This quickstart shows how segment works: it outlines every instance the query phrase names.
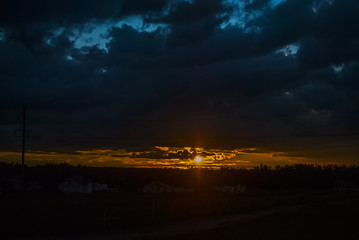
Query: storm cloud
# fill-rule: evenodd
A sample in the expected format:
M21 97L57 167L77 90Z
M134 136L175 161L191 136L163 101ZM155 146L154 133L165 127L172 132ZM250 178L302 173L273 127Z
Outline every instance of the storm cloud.
M359 22L359 2L348 0L260 0L250 1L160 0L126 1L43 1L1 1L0 13L0 151L18 151L20 142L14 131L21 126L17 118L25 103L28 109L28 126L31 131L27 148L36 151L61 152L65 153L102 148L111 149L139 146L197 147L223 149L258 148L268 152L280 152L289 156L307 158L309 162L331 162L356 163L358 138L359 104L358 92L359 62L359 33L356 29ZM163 152L156 152L157 159L164 159Z

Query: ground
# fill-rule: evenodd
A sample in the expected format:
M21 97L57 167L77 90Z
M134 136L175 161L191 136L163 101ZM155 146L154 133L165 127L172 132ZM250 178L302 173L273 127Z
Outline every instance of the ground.
M4 228L2 234L5 238L14 239L76 239L197 239L272 239L359 239L359 231L357 227L359 222L359 195L351 193L319 192L293 191L289 192L266 192L234 196L226 194L208 193L147 194L137 193L85 195L41 194L21 195L15 194L1 196L1 224Z

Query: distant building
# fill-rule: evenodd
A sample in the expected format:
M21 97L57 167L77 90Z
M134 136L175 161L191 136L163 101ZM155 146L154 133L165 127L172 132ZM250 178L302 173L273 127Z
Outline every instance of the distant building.
M235 193L244 193L246 190L246 186L243 186L239 184L237 186L236 184Z
M173 187L172 191L175 192L193 192L196 190L192 189L188 189L183 187Z
M90 193L107 190L108 188L107 184L104 184L94 183L90 180L86 179L85 177L79 176L72 176L60 184L59 185L59 191L65 193Z
M12 192L18 192L22 191L33 192L41 192L43 189L41 182L37 180L23 179L21 176L17 175L4 175L0 180L0 184L3 189L3 191Z
M243 186L239 184L238 184L234 186L216 186L212 187L212 189L220 192L224 192L232 194L237 194L242 193L246 191L246 186Z
M7 190L13 192L18 192L22 191L23 187L23 180L21 176L17 175L6 175L2 177L1 181L2 185L4 185Z
M93 183L92 186L92 191L95 192L105 191L109 190L108 186L107 184Z
M41 182L36 180L31 180L33 181L29 181L27 184L26 190L32 192L41 192L43 189Z
M355 187L355 186L354 182L348 181L338 180L334 182L334 186L333 187L335 191L340 192L350 192L358 190Z
M168 185L158 181L155 181L143 186L143 192L152 192L156 193L163 192L173 192L173 187L172 187Z

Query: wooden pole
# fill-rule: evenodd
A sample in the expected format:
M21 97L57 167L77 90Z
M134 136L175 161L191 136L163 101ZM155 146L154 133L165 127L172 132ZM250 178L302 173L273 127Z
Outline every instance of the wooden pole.
M22 113L23 117L22 130L22 170L23 180L25 176L24 175L24 168L25 152L25 142L26 126L26 107L24 104L23 109L23 115Z

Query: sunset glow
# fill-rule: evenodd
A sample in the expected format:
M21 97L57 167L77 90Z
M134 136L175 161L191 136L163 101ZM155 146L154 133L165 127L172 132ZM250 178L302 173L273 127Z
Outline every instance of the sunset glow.
M252 168L261 164L274 167L278 165L284 166L284 165L301 163L314 162L318 164L330 164L335 163L334 158L316 159L311 159L304 157L297 157L293 155L299 153L283 152L273 152L258 148L217 149L208 149L197 147L193 148L189 147L179 147L155 146L155 147L132 149L104 149L82 150L75 150L68 153L40 151L27 151L27 164L31 166L49 163L61 163L65 162L72 165L81 165L101 167L102 166L123 167L146 168L152 167L157 168L179 168L184 169L192 167L198 164L205 168L217 169L222 167L245 168ZM16 163L21 159L21 153L17 152L5 151L0 153L0 161ZM348 164L354 164L354 160L346 163Z
M111 1L100 5L80 0L75 3L65 1L60 8L37 1L22 1L21 5L15 1L5 0L0 28L0 44L2 61L5 70L1 72L1 101L4 106L0 111L0 161L12 163L22 162L22 155L28 165L65 162L73 165L151 168L190 168L253 167L262 164L272 166L302 163L309 164L358 164L359 131L355 123L359 121L357 96L359 69L358 52L355 48L359 38L354 29L358 21L357 6L347 0L319 0L303 1L297 0L205 1L187 0L165 1Z

